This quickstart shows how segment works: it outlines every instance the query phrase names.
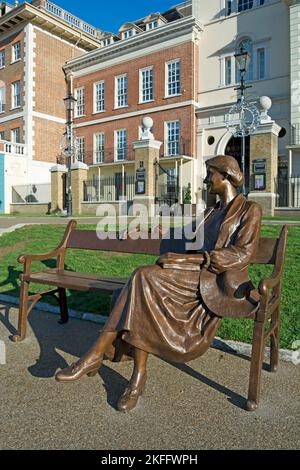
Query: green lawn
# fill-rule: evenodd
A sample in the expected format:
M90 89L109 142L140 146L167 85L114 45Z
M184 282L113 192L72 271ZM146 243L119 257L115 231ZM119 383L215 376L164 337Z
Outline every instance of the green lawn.
M55 247L61 241L65 227L40 225L38 226L26 227L10 234L3 235L0 239L0 293L13 296L19 296L19 276L23 268L17 262L17 257L24 253L41 253L49 251ZM300 290L299 286L300 276L300 227L290 227L282 302L282 336L281 347L290 348L295 340L300 340ZM136 267L153 263L156 258L152 256L117 254L73 250L69 252L66 262L67 269L120 277L128 277ZM81 311L105 314L109 314L110 297L70 291L69 295L69 307ZM225 339L250 342L252 336L251 321L245 320L224 320L218 335ZM270 273L270 267L263 266L250 269L253 281L257 284L261 278ZM264 226L262 230L262 236L275 237L280 233L281 227ZM55 261L43 263L36 263L33 268L37 270L55 266ZM32 286L32 292L39 292L39 286ZM80 228L89 229L94 225L81 225ZM56 303L50 298L49 303Z

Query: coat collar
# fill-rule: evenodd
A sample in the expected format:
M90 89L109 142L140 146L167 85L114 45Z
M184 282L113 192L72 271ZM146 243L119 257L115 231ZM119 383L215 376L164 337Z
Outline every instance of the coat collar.
M224 220L220 228L219 236L215 248L218 249L222 248L231 237L235 230L239 220L240 216L244 209L247 201L243 194L239 194L230 204ZM237 223L234 222L237 221Z

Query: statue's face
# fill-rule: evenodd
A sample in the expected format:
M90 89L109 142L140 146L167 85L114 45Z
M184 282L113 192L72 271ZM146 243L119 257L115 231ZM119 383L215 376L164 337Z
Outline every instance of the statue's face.
M205 185L206 184L210 194L219 194L223 192L225 185L224 183L225 181L224 175L221 173L216 169L212 167L208 167L207 170L207 174L206 178L204 181Z

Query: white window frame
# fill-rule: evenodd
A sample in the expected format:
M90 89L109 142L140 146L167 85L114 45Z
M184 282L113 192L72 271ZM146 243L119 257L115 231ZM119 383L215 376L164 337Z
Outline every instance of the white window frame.
M150 31L159 27L160 23L158 19L156 20L154 20L148 23L147 24L146 30L149 31Z
M111 38L105 38L103 41L103 46L105 47L110 45L111 43Z
M105 82L106 81L102 80L95 83L94 84L94 107L93 105L94 110L94 114L105 112ZM102 97L98 102L98 86L102 85ZM98 108L98 105L100 101L103 105L101 108Z
M155 67L151 66L139 70L139 104L147 103L149 102L153 102L154 100L154 68ZM152 96L148 99L144 99L144 91L146 91L146 88L144 88L144 77L143 73L148 72L152 72L152 91L151 93L151 88L149 88L149 95L151 95Z
M86 152L85 143L85 137L83 136L79 136L77 137L76 138L77 156L77 160L80 162L84 163L85 161Z
M252 47L253 47L252 65L253 69L253 76L251 79L247 78L247 82L259 81L267 79L269 74L269 44L266 42L254 42ZM234 56L235 52L231 52L220 56L220 67L221 71L220 76L220 87L233 86L237 84L239 79L239 74L236 65L235 57ZM264 71L264 77L259 79L258 56L258 52L262 49L264 49L265 58ZM226 85L226 60L231 56L231 72L232 76L231 85Z
M0 141L5 141L5 131L0 131Z
M13 44L12 45L12 63L13 63L17 62L21 60L21 43L20 41ZM18 50L18 56L16 53Z
M126 161L127 159L127 137L128 137L127 133L127 129L119 129L114 131L115 151L115 161L117 162L122 161ZM121 146L120 143L121 143L119 138L120 134L121 133L125 133L126 138L125 139L126 144L125 146ZM126 158L119 158L119 150L123 149L121 148L125 148L124 157Z
M115 77L115 109L125 108L128 107L128 74L126 73ZM126 94L121 95L121 93L119 93L119 80L124 79L126 78ZM119 98L122 96L123 96L127 97L124 99L124 104L121 103L121 99L119 102Z
M232 85L233 81L233 65L232 56L226 56L224 60L225 60L225 78L224 83L225 81L225 86L229 86ZM230 74L230 76L228 76L228 71ZM230 69L229 67L230 65Z
M180 120L174 120L170 121L166 121L165 124L165 156L178 156L180 153L180 146L181 128L181 124ZM169 139L170 135L169 128L170 130L170 125L174 125L174 124L178 125L178 139L171 140ZM172 150L169 145L174 145L174 153ZM177 147L177 151L176 153L176 149Z
M5 64L6 60L6 53L5 49L2 49L0 52L0 69L1 69L5 68L6 62Z
M11 142L14 143L21 143L21 131L20 127L16 127L18 128L11 129ZM17 139L16 136L16 135L18 135Z
M0 87L0 114L5 112L6 102L6 87Z
M103 132L99 132L94 134L94 150L93 155L94 153L93 161L94 159L94 164L104 163L105 149L105 133ZM101 149L100 148L98 145L99 144L99 140L98 140L101 135L102 142Z
M257 46L259 47L255 47L255 57L256 61L255 66L256 70L254 70L255 75L257 80L263 80L267 78L267 51L266 47L262 46ZM260 77L260 70L259 55L260 51L263 51L264 53L264 65L263 76Z
M226 17L230 17L232 15L237 14L241 14L249 11L253 11L255 9L265 5L271 1L269 0L264 0L264 5L261 5L261 0L253 0L253 4L252 8L248 8L244 10L238 11L238 8L239 0L231 0L231 12L229 16L228 13L228 0L221 0L221 11L224 12L224 16Z
M12 109L16 109L21 107L21 81L19 80L17 81L12 83L11 88L11 95ZM19 86L19 92L17 95L15 92L17 85Z
M85 116L85 87L79 87L74 90L74 95L77 101L75 104L75 118L77 118Z
M174 60L166 62L165 67L165 98L170 98L178 96L182 95L181 94L182 78L181 74L182 70L181 65L181 59L174 59ZM173 65L174 64L179 64L180 77L179 78L179 92L178 92L174 94L169 94L169 84L170 86L169 77L169 66Z
M133 28L127 30L123 32L122 33L122 39L125 40L130 38L136 35L136 30Z

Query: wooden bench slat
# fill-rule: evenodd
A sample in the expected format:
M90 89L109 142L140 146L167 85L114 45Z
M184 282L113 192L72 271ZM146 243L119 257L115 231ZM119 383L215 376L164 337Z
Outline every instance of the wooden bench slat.
M70 235L67 245L67 249L83 249L90 250L109 251L118 253L139 254L147 254L160 256L160 250L161 240L133 240L129 239L125 240L112 240L114 239L100 240L97 236L96 231L74 230Z
M126 283L126 279L122 282L116 282L116 280L112 278L108 278L102 279L98 276L88 278L75 276L70 276L70 273L66 271L62 273L58 273L56 270L50 271L46 271L30 274L26 280L35 283L47 285L53 285L59 287L73 290L106 293L111 293L118 289L122 289Z
M101 282L103 281L107 281L113 283L124 284L127 282L128 278L119 278L108 276L104 276L97 274L84 273L65 270L64 272L63 270L63 275L67 275L68 277L72 277L81 279L96 280ZM56 270L50 269L42 272L54 273L52 272L57 272Z

